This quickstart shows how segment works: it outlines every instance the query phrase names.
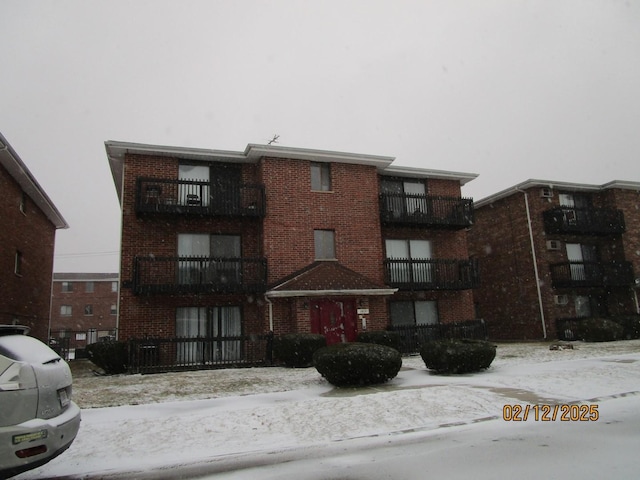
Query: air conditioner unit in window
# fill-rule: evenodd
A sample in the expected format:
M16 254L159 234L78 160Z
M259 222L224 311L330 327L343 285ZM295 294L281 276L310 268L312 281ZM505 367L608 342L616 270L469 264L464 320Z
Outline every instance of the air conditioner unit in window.
M545 187L541 189L541 197L544 198L552 198L553 196L553 191L551 188Z
M554 295L554 303L557 305L567 305L569 301L568 295Z
M549 240L546 242L547 248L547 250L553 251L557 251L561 249L561 242L557 240Z

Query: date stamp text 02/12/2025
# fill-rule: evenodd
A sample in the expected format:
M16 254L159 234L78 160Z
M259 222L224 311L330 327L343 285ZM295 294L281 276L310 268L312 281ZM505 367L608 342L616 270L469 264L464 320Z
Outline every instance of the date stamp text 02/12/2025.
M505 404L503 407L503 421L526 421L530 419L537 421L562 421L566 422L589 421L596 421L599 419L598 404L593 404L589 405L583 404L535 404L531 405L511 404Z

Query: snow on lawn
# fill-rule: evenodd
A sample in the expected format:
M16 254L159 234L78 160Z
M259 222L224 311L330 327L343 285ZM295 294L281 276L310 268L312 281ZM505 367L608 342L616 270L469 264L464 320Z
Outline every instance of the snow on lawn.
M83 409L83 420L79 435L69 450L49 464L16 477L22 479L48 478L54 476L135 471L214 459L251 452L279 451L364 437L382 437L492 419L501 419L504 404L564 403L581 401L599 403L623 395L640 395L640 340L592 344L575 342L573 350L549 350L549 343L523 344L499 344L497 357L489 369L480 373L461 375L436 375L426 370L420 357L404 358L402 369L396 378L385 384L371 387L337 389L326 382L315 369L251 368L148 375L97 376L77 373L74 379L74 399Z

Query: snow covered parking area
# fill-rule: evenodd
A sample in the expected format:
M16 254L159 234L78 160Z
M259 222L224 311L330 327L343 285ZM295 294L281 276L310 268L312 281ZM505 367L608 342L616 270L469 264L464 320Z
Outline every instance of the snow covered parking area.
M445 376L429 373L420 357L405 358L398 377L384 385L359 389L335 389L313 369L256 368L184 373L106 377L80 376L74 379L74 397L83 409L80 432L71 448L49 464L15 478L22 479L63 478L192 478L177 475L181 465L201 465L201 472L232 470L233 466L278 454L287 456L299 451L307 455L315 448L345 450L351 445L374 445L400 442L417 435L431 435L464 426L490 424L509 435L515 424L502 419L504 404L524 405L581 403L599 405L600 419L580 426L580 432L589 431L589 426L619 421L608 417L614 403L640 406L640 340L596 344L574 343L574 350L549 350L549 344L499 344L497 356L489 370L475 374ZM634 445L629 444L629 456L634 459L640 443L638 434ZM530 417L525 427L539 430L543 425ZM583 422L567 422L565 431L579 431L567 426Z

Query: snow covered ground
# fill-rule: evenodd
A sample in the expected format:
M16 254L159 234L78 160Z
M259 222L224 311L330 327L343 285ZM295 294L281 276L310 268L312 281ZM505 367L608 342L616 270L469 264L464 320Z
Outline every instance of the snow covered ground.
M83 409L83 420L78 437L69 450L45 466L20 475L16 479L75 478L188 478L202 472L222 472L252 465L261 466L265 478L278 478L278 464L288 462L291 469L293 459L338 456L350 451L426 440L465 429L463 438L472 438L485 431L488 445L504 436L521 435L521 449L531 448L536 456L545 456L544 450L527 444L526 437L547 426L580 439L608 425L640 418L640 340L595 344L575 342L573 350L549 350L549 344L499 344L496 359L488 370L474 374L451 376L436 375L426 370L420 357L405 358L398 377L384 385L357 389L335 389L313 369L256 368L168 374L106 377L79 375L74 379L74 397ZM503 421L504 405L560 405L578 402L598 406L600 416L596 422L536 422L531 415L527 423ZM311 476L308 463L292 474L290 478L341 478L334 469L332 476ZM630 461L636 461L640 437L637 433L634 442L626 442ZM419 448L441 449L446 441L421 443ZM343 456L343 467L358 461L358 454ZM400 478L422 478L419 471L410 471ZM229 478L244 478L242 473L228 473ZM600 430L592 442L603 442ZM381 475L377 477L368 474L361 478L395 478ZM245 478L261 478L254 470Z

